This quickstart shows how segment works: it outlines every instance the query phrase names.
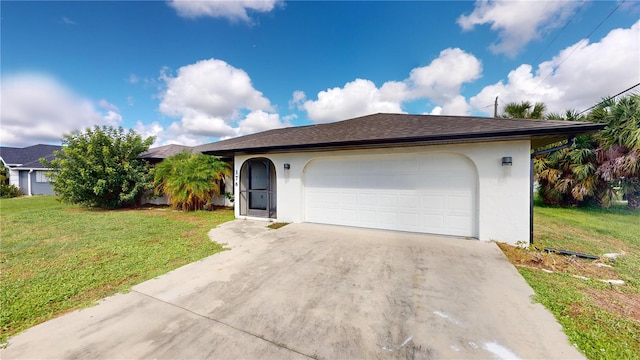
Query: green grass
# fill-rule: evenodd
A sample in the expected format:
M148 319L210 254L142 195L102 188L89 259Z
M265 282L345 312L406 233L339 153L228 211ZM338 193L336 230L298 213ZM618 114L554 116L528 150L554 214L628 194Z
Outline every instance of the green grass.
M535 299L551 311L563 327L570 340L590 359L640 359L640 211L630 211L620 206L609 209L589 208L560 208L536 206L534 210L534 245L539 248L548 247L558 248L601 256L606 253L626 253L613 264L605 260L591 261L538 252L532 249L527 250L511 248L501 245L504 251L536 293ZM595 279L623 279L626 285L612 286ZM614 268L601 268L594 265L598 262L611 264ZM584 281L572 275L582 275L591 279ZM554 273L542 272L540 268L553 269Z
M7 337L66 312L91 305L101 298L120 292L126 292L134 285L223 250L221 246L209 240L207 232L216 225L233 219L232 210L184 213L161 208L109 211L88 210L58 202L54 196L41 197L6 199L0 200L0 237L1 241L0 254L0 342L5 342Z

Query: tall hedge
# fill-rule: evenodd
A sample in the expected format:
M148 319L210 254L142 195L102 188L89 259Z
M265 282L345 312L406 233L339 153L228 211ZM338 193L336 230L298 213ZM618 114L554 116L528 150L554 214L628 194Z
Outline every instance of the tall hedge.
M147 150L154 140L153 136L145 139L141 135L132 130L125 131L122 127L116 128L109 126L88 128L83 132L75 131L63 138L63 149L55 152L56 158L51 161L40 160L44 165L55 170L49 177L54 190L62 201L77 204L88 207L114 209L133 205L138 202L146 190L151 189L152 181L147 161L137 158L141 153Z

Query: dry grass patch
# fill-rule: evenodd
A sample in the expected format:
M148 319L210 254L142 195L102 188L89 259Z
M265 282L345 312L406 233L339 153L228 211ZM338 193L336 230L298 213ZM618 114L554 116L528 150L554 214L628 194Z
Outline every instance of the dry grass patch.
M549 271L558 272L595 279L617 279L619 275L613 267L608 259L601 258L598 260L587 260L571 256L567 256L551 253L534 248L521 248L502 243L497 244L509 259L511 263L518 267L526 267Z
M614 313L631 320L640 323L640 294L636 293L628 293L620 291L616 289L587 289L583 291L593 302L597 306L604 309L609 312Z

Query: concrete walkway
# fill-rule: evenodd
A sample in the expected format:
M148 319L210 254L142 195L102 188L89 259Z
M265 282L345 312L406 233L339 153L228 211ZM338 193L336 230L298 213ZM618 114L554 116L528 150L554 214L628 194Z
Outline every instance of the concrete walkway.
M554 359L585 358L568 341L551 314L540 305L531 302L532 291L495 244L454 238L310 224L291 224L277 230L267 230L266 223L237 220L213 229L209 235L215 241L228 244L230 249L136 286L127 294L121 294L102 300L98 306L73 312L32 328L10 339L10 345L0 352L0 358L136 359L143 358L170 359L280 359L313 358L334 359L413 358Z

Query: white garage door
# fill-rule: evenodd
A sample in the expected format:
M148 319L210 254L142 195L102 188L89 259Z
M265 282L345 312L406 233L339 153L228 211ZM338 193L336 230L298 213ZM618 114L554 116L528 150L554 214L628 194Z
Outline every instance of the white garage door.
M460 155L452 154L430 154L426 155L384 155L380 156L328 158L311 161L305 169L304 192L305 221L309 222L449 235L477 237L477 208L476 204L477 174L470 160Z

